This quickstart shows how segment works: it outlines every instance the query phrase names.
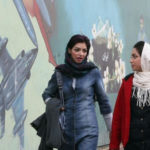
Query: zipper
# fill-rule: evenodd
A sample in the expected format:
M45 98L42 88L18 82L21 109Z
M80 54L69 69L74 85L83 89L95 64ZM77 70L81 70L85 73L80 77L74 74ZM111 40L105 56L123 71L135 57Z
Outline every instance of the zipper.
M75 132L76 134L75 127L75 110L76 96L76 78L73 78L72 86L74 95L73 104L73 138L74 150L75 150Z

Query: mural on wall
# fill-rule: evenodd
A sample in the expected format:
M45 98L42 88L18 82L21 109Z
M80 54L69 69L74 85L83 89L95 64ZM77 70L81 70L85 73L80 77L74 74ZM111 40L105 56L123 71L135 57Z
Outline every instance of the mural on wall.
M114 93L117 92L121 84L122 80L122 79L125 75L125 63L121 58L122 53L123 49L123 43L121 39L119 39L119 34L115 33L115 32L112 25L111 25L107 19L104 24L100 17L98 25L94 24L93 23L92 33L93 37L92 42L92 53L90 53L90 57L92 57L92 59L99 67L101 71L102 76L106 92L110 93Z
M24 150L24 123L27 116L28 109L24 110L24 89L28 80L30 79L30 71L35 60L37 55L38 49L39 48L35 48L27 52L23 50L19 53L15 59L13 59L9 53L9 51L6 47L9 40L5 37L0 37L0 66L1 74L3 78L0 84L0 139L2 139L5 133L5 124L7 123L5 120L6 111L12 109L15 124L12 131L14 136L18 136L19 140L19 144L20 150ZM36 38L33 27L25 9L24 9L22 1L14 0L14 4L15 4L18 11L28 34L35 46L38 47Z
M14 3L19 14L25 28L31 40L37 48L37 40L35 35L35 31L34 30L30 19L24 6L24 4L22 0L13 0Z
M24 147L24 122L26 118L27 114L27 110L24 110L24 90L26 82L29 79L30 75L30 70L33 64L37 54L37 48L32 50L27 53L23 51L19 54L15 60L12 59L6 47L8 40L7 38L2 39L1 37L0 39L0 52L1 50L0 57L0 64L2 72L2 74L4 78L1 83L1 87L0 91L1 95L1 99L0 104L1 104L0 117L1 122L0 129L0 137L1 139L4 135L5 129L5 110L9 110L11 108L13 109L14 119L16 123L13 130L13 134L19 136L21 149L25 148ZM36 17L39 26L46 45L49 56L49 61L54 65L56 65L55 59L53 56L51 48L50 49L49 39L51 35L53 25L53 19L51 19L51 13L52 13L54 17L54 12L47 8L49 5L53 10L54 6L53 1L27 0L22 1L18 0L13 0L15 6L19 14L26 31L31 40L36 47L38 47L35 31L29 16L28 11L32 17Z
M27 80L31 77L30 72L32 66L36 58L37 52L42 51L39 48L39 43L37 39L37 29L35 28L35 24L33 24L33 20L36 20L36 25L38 25L41 34L46 47L49 59L49 63L56 67L58 61L62 60L60 53L65 53L65 47L58 52L51 48L51 44L56 46L56 49L60 49L57 46L58 42L52 43L50 39L56 36L59 30L61 31L69 29L65 25L63 30L62 27L63 22L56 16L56 12L59 13L60 9L58 8L62 5L63 6L66 14L71 14L69 11L72 9L67 9L69 3L65 2L65 4L59 5L59 1L47 0L13 0L13 4L19 15L21 21L28 36L36 48L26 53L22 50L15 60L13 59L9 53L10 50L6 50L6 45L9 38L1 38L1 48L4 52L0 54L5 58L5 63L9 66L7 75L2 73L5 80L2 80L1 85L1 89L0 91L3 98L0 104L2 104L1 116L1 138L3 138L5 131L5 126L8 122L5 122L5 114L6 110L12 109L15 122L13 129L13 136L18 135L19 139L19 147L17 144L16 148L21 150L26 149L27 145L23 144L27 141L24 141L29 137L25 137L26 130L24 129L25 121L28 116L28 108L24 110L24 90L27 84ZM105 87L107 92L116 92L117 87L118 89L120 82L115 89L109 88L106 87L116 86L114 81L116 80L113 73L115 69L115 60L119 66L120 60L121 51L119 49L120 43L123 49L123 45L117 34L113 31L113 27L108 22L104 23L101 19L97 28L95 23L92 28L85 28L87 31L83 31L83 34L86 34L91 40L93 52L93 60L99 67L101 69L104 80ZM82 29L77 31L72 31L77 28L71 19L77 16L73 11L72 13L73 17L72 16L68 17L67 23L70 28L68 38L74 33L81 33ZM61 46L63 41L64 44L64 39L62 38L59 42ZM101 136L108 134L105 130L105 133L101 133ZM108 64L108 60L113 62L112 65ZM108 78L108 69L111 73ZM101 143L108 143L108 140L106 140ZM89 36L86 32L88 31L91 32ZM92 25L95 19L91 19ZM6 63L6 58L10 58L8 60ZM98 16L91 16L91 18L96 17ZM113 82L110 81L114 78ZM74 4L78 6L76 2ZM4 62L3 64L0 66L4 66ZM31 143L28 143L29 147ZM66 35L62 35L62 36L68 36ZM57 4L57 7L54 6ZM81 28L84 28L82 25ZM60 35L63 33L62 31ZM5 78L7 78L7 82Z
M55 56L55 52L52 51L50 44L50 39L53 31L55 27L55 10L54 1L52 0L23 0L23 2L19 0L14 0L17 8L20 14L21 18L24 23L25 24L27 20L25 17L24 19L24 14L25 14L23 10L26 8L29 13L31 16L36 18L38 24L44 40L48 52L49 58L49 62L56 66L56 61L57 61ZM34 43L36 42L34 36L30 36L30 33L29 35ZM22 4L22 9L20 12L20 7ZM25 26L26 30L28 30L28 26ZM28 18L29 21L29 16ZM23 3L24 1L24 5Z
M149 42L147 38L146 32L145 31L144 22L144 18L141 14L139 21L139 25L140 29L139 28L138 39L136 40L141 41L145 41Z
M13 134L19 136L20 146L22 150L24 147L24 122L26 118L27 114L27 110L24 110L24 90L27 80L29 80L30 76L30 71L36 57L37 53L37 48L31 50L26 53L23 49L19 55L14 59L10 56L9 52L6 47L7 46L8 38L4 38L0 37L0 67L3 78L0 84L0 139L3 138L5 131L5 111L7 111L10 109L12 109L15 122L15 124L13 130Z
M26 30L30 38L36 47L37 47L37 42L35 33L31 22L29 17L28 12L33 18L35 17L39 26L40 30L42 35L48 52L49 58L49 62L56 66L56 61L55 52L53 52L50 46L50 39L53 31L56 25L55 22L55 10L54 1L52 0L22 0L13 0L17 10L23 23Z
M30 77L30 71L33 64L36 58L38 50L38 45L35 31L31 20L29 14L33 17L35 17L39 26L40 30L46 46L49 57L49 62L55 66L56 66L56 62L51 49L49 40L51 36L54 26L55 13L54 6L54 2L51 0L39 1L41 0L12 0L16 8L21 20L28 35L33 44L36 48L29 51L26 53L23 49L21 52L15 59L12 58L8 51L6 47L7 46L8 38L4 38L0 37L0 67L3 78L0 84L0 135L0 139L2 139L5 133L5 123L6 125L5 119L6 111L12 109L15 124L13 128L13 134L14 136L18 135L19 139L19 149L22 150L24 149L24 123L27 116L28 109L24 110L24 89L26 85L27 81ZM50 9L46 8L50 6Z
M88 36L91 41L91 46L89 60L93 61L100 68L104 83L105 89L108 94L112 106L114 106L115 101L118 90L121 84L122 78L131 71L129 62L131 50L134 43L138 40L143 40L149 42L150 33L149 26L150 26L147 6L149 6L150 2L144 0L146 3L140 1L134 0L130 2L122 0L93 0L95 1L88 0L84 1L78 0L75 1L59 0L0 0L0 29L0 112L0 149L6 150L10 149L10 143L12 150L38 150L39 139L35 132L30 126L30 122L42 113L45 106L42 100L41 95L54 69L57 64L63 63L64 59L65 46L69 38L74 34L80 33ZM104 121L101 117L98 109L96 109L99 126L99 141L98 145L104 145L109 143L109 135L105 127Z

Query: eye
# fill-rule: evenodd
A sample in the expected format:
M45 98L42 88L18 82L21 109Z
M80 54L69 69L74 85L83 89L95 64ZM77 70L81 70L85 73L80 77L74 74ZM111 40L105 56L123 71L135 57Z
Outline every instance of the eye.
M87 53L87 49L85 49L81 50L85 53Z
M75 48L74 50L77 52L81 51L80 50L80 48Z
M130 58L135 59L137 58L140 57L134 54L130 56L132 57Z

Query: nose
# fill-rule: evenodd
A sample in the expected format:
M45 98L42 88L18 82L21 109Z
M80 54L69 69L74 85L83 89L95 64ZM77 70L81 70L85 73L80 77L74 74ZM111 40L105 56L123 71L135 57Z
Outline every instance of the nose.
M133 58L131 56L130 61L131 64L133 62Z
M131 64L132 60L130 57L130 62Z
M85 53L81 50L79 54L81 56L85 55L83 54Z

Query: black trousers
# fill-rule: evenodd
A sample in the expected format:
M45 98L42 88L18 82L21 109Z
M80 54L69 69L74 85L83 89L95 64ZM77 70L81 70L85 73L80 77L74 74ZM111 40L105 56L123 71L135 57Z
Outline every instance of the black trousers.
M97 148L97 146L98 136L94 135L96 136L92 135L91 135L84 137L74 144L75 143L65 143L61 146L63 147L58 150L96 150Z
M131 142L129 141L125 147L124 150L150 150L150 141L143 141L135 142Z

